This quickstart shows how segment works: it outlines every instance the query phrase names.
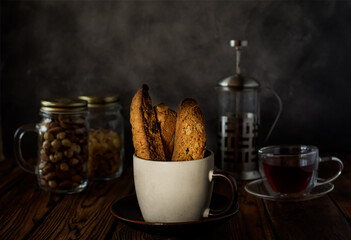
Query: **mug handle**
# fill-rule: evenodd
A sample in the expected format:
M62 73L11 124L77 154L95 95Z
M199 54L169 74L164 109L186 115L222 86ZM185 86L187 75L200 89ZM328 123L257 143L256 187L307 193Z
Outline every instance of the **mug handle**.
M23 158L22 151L22 142L21 144L22 139L26 132L36 132L37 134L36 124L27 124L19 127L16 131L14 135L14 150L15 158L17 163L21 168L27 172L34 174L35 174L35 166Z
M331 156L333 157L324 157L319 159L319 162L334 161L338 163L339 167L339 171L333 176L325 180L321 181L316 180L318 181L317 182L315 186L317 186L325 184L331 182L337 178L341 173L344 167L343 163L339 158L335 157Z
M224 208L217 210L212 209L208 208L204 211L203 217L205 218L212 217L217 217L223 215L229 211L233 206L237 204L238 195L237 192L237 184L234 178L228 173L221 171L215 170L211 170L209 173L209 178L210 182L214 181L216 179L221 179L228 183L230 191L230 196L229 203Z

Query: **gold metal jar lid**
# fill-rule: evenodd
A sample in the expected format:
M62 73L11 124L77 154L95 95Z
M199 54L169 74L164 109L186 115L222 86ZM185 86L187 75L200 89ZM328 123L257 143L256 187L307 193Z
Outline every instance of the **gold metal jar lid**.
M50 99L43 99L41 102L41 109L39 110L46 112L79 112L86 111L87 109L87 102L83 100L76 98L54 98Z
M88 107L104 107L115 106L119 104L120 102L120 100L119 95L96 95L94 96L79 96L79 98L88 102Z

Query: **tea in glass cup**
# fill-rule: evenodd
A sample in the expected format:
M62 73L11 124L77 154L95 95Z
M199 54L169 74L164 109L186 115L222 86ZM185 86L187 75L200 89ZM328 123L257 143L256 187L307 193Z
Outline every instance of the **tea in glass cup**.
M270 146L262 148L258 151L259 157L259 169L263 178L267 179L268 182L273 191L286 196L304 194L311 192L309 191L316 186L328 183L336 179L341 173L343 169L343 164L341 160L335 157L330 157L320 158L318 148L314 146L302 145L284 145L280 146ZM325 161L334 161L338 163L339 169L337 173L328 179L321 181L318 177L318 171L319 163Z

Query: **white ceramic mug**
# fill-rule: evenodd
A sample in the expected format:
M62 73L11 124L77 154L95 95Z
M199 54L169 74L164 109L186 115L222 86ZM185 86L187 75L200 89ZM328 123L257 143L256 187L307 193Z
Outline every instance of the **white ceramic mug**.
M148 222L182 222L197 221L203 218L218 216L227 213L237 201L237 186L235 180L229 174L220 171L214 170L214 153L211 151L207 151L203 159L187 161L157 161L141 159L134 154L133 158L134 176L134 182L139 206L144 220ZM217 210L209 209L213 188L213 180L217 178L222 179L228 183L231 198L228 205L225 209Z

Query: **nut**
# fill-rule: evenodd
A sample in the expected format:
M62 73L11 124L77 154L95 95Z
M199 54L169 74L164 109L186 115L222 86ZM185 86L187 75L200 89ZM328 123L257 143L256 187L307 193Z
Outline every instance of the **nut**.
M71 158L69 162L70 165L73 166L78 164L79 162L80 161L76 158Z
M57 139L62 140L66 137L66 133L64 132L59 132L56 136Z
M50 141L46 140L45 140L42 145L42 147L46 150L50 149Z
M49 172L45 177L46 180L52 180L56 178L57 177L55 172Z
M62 145L66 147L70 147L72 144L71 140L67 139L66 137L65 139L63 139L61 143L62 143Z
M41 186L46 186L44 187L48 186L48 184L45 179L41 178L40 182Z
M59 126L57 122L55 121L51 122L50 122L48 126L50 129L53 129Z
M45 162L49 161L49 157L48 156L42 148L40 156L40 160L44 161Z
M79 136L85 135L87 133L87 129L82 127L81 128L77 128L75 131L75 134Z
M46 163L45 162L41 162L39 165L39 169L43 169L46 165Z
M52 164L47 164L42 170L42 174L45 175L46 175L53 171L55 169L50 165Z
M51 146L56 150L59 149L59 148L61 145L60 141L56 139L51 142Z
M79 161L80 163L84 163L85 161L85 159L81 156L83 155L77 155L76 157Z
M58 161L57 160L54 156L55 155L51 154L49 156L50 161L54 163Z
M72 177L72 181L77 182L78 182L78 183L82 181L82 177L79 175L75 175L73 176Z
M85 120L83 118L79 117L72 117L72 122L74 122L76 124L84 124Z
M49 181L48 180L48 184L50 188L56 188L57 186L57 182L53 180Z
M69 167L67 163L63 162L65 163L61 163L60 165L60 169L63 171L69 171Z
M61 188L68 188L72 187L72 181L68 180L66 180L62 181L61 183L59 183L58 187Z
M62 131L62 128L58 126L51 128L47 131L53 134L57 134L57 133Z
M54 138L54 136L49 132L45 132L44 137L45 140L52 141Z
M65 129L70 127L70 125L68 121L66 122L60 122L60 126Z
M63 153L61 152L57 152L54 154L54 158L57 162L58 161L62 160L63 156Z
M71 141L77 143L81 141L85 143L86 141L86 137L82 137L80 138L76 135L71 135L70 137ZM73 132L72 134L74 134Z
M74 154L74 153L72 149L67 149L69 150L64 151L64 155L68 158L72 158Z
M72 145L72 149L75 153L79 154L81 151L81 149L80 145L76 144L74 144Z

